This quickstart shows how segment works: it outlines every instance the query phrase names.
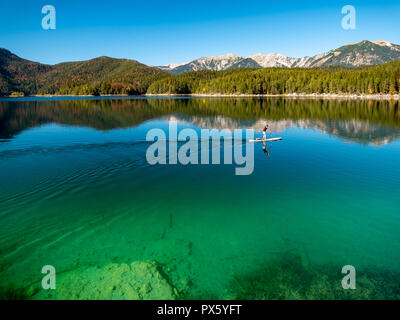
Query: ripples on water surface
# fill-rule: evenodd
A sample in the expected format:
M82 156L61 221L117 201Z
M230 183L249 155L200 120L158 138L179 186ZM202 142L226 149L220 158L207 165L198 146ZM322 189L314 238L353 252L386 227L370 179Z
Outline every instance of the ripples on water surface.
M399 298L400 264L400 165L400 114L398 102L256 99L108 99L31 101L27 99L0 101L0 284L2 295L15 291L35 299L62 298L258 298L322 299L337 298ZM177 120L181 128L250 128L261 130L266 122L271 124L274 134L284 137L282 142L273 143L269 157L265 156L261 145L255 145L255 170L251 176L234 176L234 165L149 166L144 157L149 144L144 140L148 130L154 127L168 129L168 120ZM358 291L345 294L340 286L342 266L351 264L358 270ZM38 289L43 265L54 265L57 271L57 290L50 293ZM120 281L126 267L141 278L134 294ZM160 283L146 282L152 272L158 273L162 279Z

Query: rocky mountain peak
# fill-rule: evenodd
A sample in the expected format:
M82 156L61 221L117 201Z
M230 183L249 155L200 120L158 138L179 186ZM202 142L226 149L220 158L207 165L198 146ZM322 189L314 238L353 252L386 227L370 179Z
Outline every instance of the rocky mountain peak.
M260 53L251 55L244 57L231 53L225 55L205 57L197 59L185 64L170 64L159 68L170 72L174 74L178 74L191 71L206 70L225 70L235 68L254 68L277 67L291 68L300 67L307 68L329 66L341 66L356 67L360 66L380 64L400 59L400 46L385 40L380 40L372 41L364 40L358 43L351 43L324 53L318 54L312 57L295 58L286 56L280 53L274 53L264 54Z

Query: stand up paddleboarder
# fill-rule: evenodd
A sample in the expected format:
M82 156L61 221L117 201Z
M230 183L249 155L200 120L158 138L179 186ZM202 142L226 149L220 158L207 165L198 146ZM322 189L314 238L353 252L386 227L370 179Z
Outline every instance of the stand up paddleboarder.
M263 130L263 140L266 140L267 138L267 131L271 132L269 133L272 134L271 130L268 124L266 124Z

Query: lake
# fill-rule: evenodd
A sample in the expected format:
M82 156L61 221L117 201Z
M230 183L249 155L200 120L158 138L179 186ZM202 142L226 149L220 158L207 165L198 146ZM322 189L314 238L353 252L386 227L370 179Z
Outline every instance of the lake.
M358 299L400 299L400 105L394 101L299 99L269 98L183 98L35 98L1 99L0 106L0 291L3 297L26 297L34 299ZM146 159L146 151L151 143L145 140L149 130L156 128L167 130L171 121L178 122L178 131L192 129L199 133L201 129L254 129L256 137L262 137L261 131L266 123L270 124L273 136L284 139L266 145L254 143L254 171L248 175L235 175L236 164L150 165ZM57 290L44 290L41 286L42 268L47 265L55 266ZM342 268L347 265L355 266L357 290L342 289ZM242 145L249 146L249 142L243 138Z

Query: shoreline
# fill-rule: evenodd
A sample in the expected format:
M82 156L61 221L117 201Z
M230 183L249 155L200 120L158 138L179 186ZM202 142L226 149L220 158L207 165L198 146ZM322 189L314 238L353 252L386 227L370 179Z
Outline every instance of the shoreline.
M288 98L302 98L309 99L313 98L332 99L351 99L356 100L356 99L379 100L400 100L400 95L398 94L393 95L387 94L383 95L379 94L361 95L351 94L280 94L276 95L268 94L146 94L143 96L156 97L158 96L163 97L186 97L184 96L193 97L249 97L259 97L263 98L265 97Z
M400 94L391 95L389 94L370 94L366 95L348 94L298 94L280 94L276 95L270 94L154 94L132 95L102 95L98 96L90 95L39 95L17 96L4 96L0 98L9 98L14 99L35 97L40 98L65 97L116 97L114 98L122 97L126 98L147 97L197 97L220 98L226 97L237 98L255 97L264 98L272 97L273 98L285 98L318 99L348 99L355 100L359 99L368 100L400 100Z

